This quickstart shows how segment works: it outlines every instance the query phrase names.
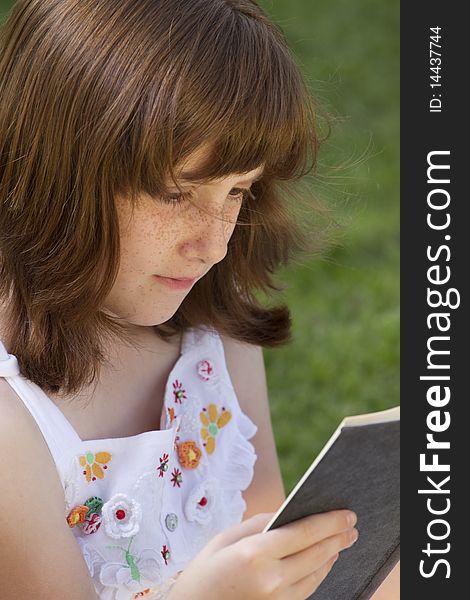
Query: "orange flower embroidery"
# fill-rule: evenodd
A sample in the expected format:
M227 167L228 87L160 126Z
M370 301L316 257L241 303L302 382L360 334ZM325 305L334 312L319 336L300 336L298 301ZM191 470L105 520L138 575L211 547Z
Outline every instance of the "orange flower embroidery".
M86 478L87 482L94 481L98 478L103 480L104 476L103 468L105 470L108 468L106 464L110 461L112 457L111 453L105 452L98 452L95 454L88 452L86 454L79 456L80 465L86 469L83 472ZM105 465L101 468L100 464Z
M221 428L225 426L230 421L232 416L230 412L223 407L220 416L218 415L218 411L215 404L209 404L208 409L204 409L200 414L200 420L204 426L201 430L201 437L207 441L203 444L208 454L212 454L215 449L215 437Z
M172 423L175 418L175 411L173 407L169 407L168 410L170 420L170 424Z
M188 441L177 444L178 455L179 461L182 466L187 469L192 469L196 468L199 464L202 454L202 452L194 441Z
M90 510L88 506L82 505L78 505L72 509L67 517L67 521L68 525L72 528L78 524L85 522L85 516L88 512Z

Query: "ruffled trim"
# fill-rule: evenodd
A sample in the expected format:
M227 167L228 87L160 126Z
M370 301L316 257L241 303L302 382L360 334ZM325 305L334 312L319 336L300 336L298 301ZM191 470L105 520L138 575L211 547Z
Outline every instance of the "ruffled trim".
M247 440L251 439L257 432L258 428L250 418L244 413L240 412L237 422L238 427L241 433L244 437Z
M248 440L255 435L258 429L256 425L242 411L237 411L235 418L235 422L236 430L233 434L232 440L226 445L229 447L230 455L225 457L221 464L221 468L217 470L217 477L220 481L221 488L228 490L246 490L252 481L254 473L254 468L257 458L255 447Z

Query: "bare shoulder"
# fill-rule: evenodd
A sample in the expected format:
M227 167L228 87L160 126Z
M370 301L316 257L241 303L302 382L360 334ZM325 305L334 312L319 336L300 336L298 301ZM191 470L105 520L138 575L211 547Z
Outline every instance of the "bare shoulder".
M227 368L234 388L242 410L259 426L259 420L266 419L268 406L268 398L263 351L261 346L241 342L226 335L221 335ZM257 403L252 402L254 398L258 399Z
M53 459L37 425L14 391L4 379L0 377L0 474L2 482L2 493L0 497L0 526L2 533L2 542L0 546L0 579L2 583L3 597L20 599L33 598L41 600L48 598L66 598L72 600L92 600L97 598L88 570L80 549L65 519L64 492Z

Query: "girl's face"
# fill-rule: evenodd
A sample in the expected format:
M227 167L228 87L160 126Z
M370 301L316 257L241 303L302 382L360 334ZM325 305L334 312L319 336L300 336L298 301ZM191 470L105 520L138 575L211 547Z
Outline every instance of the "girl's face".
M262 167L244 174L235 174L203 184L197 184L184 180L184 171L197 167L201 158L201 151L193 153L177 173L178 181L185 194L191 191L191 201L183 198L178 202L179 190L174 186L170 187L171 203L144 195L133 213L129 202L124 198L118 198L116 202L120 225L121 245L121 261L117 278L104 306L106 310L136 326L152 326L164 323L172 317L196 281L205 275L212 267L226 256L228 243L234 230L243 200L243 194L262 173ZM186 282L177 282L161 278L182 278L195 280Z

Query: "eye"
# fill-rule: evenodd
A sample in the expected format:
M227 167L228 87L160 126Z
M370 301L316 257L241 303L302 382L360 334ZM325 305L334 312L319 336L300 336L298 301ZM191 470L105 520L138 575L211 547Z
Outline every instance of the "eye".
M247 201L249 199L254 199L254 197L250 189L244 188L232 188L232 189L229 194L232 198L239 199L243 201Z
M170 193L164 196L160 196L160 200L165 203L175 206L183 203L183 202L192 198L192 193L190 192L181 193ZM245 201L250 198L253 199L254 197L250 189L244 188L232 188L228 195L232 199Z
M170 204L175 206L191 198L191 193L172 193L159 197L161 201L167 204Z

